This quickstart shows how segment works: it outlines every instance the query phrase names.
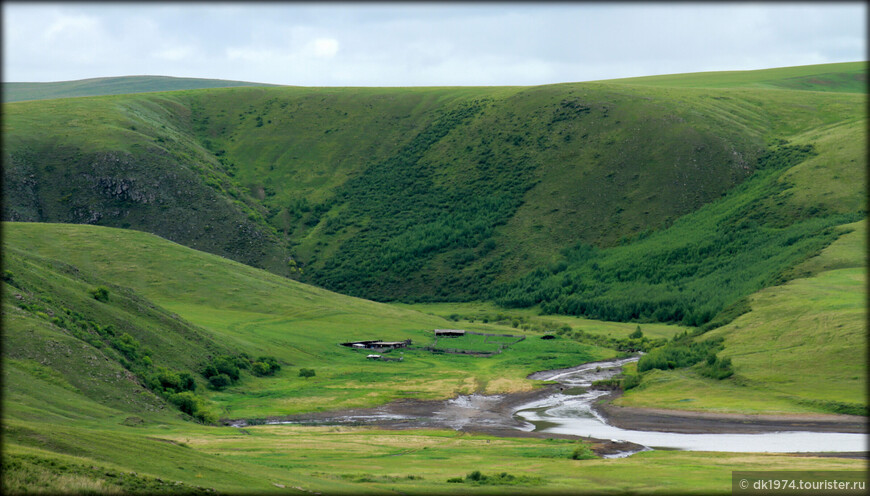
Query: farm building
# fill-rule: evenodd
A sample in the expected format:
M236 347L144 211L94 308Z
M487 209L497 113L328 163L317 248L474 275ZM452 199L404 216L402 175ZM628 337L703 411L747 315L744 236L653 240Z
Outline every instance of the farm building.
M403 341L393 341L371 340L341 343L343 346L350 347L354 349L392 349L403 348L411 345L411 338Z
M434 332L436 337L460 337L465 335L466 331L462 330L450 329L435 329Z

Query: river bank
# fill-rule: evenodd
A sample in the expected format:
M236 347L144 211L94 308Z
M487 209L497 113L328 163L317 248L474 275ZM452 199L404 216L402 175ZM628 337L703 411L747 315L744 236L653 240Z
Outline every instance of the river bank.
M867 433L867 419L861 416L830 414L813 414L763 415L698 412L616 406L610 402L620 395L614 392L604 401L597 403L594 408L596 412L606 419L609 424L623 429L683 433L759 433L793 431L814 432Z
M464 432L505 437L524 437L582 439L591 443L595 452L603 457L622 456L651 448L714 451L744 451L792 453L803 452L848 452L848 457L866 456L866 418L845 415L746 415L701 413L613 406L609 402L619 393L591 390L591 383L617 375L622 366L638 358L632 357L583 364L575 367L534 373L528 378L554 382L526 392L496 395L466 395L447 400L401 400L377 407L292 415L253 420L225 420L225 424L240 427L253 424L364 425L387 429L445 428Z

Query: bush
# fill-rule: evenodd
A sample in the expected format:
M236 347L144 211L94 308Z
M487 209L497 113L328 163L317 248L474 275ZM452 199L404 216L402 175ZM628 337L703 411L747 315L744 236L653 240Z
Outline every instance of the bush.
M89 290L92 297L98 301L105 302L109 302L109 294L108 289L102 286Z
M299 377L310 378L308 377L313 377L316 375L314 370L312 369L301 368L299 371Z
M253 373L259 376L272 375L282 368L275 357L265 356L261 356L253 363L252 368Z
M189 391L173 394L169 397L169 401L176 406L183 412L205 423L215 423L218 417L212 412L206 409L203 399L197 396L193 393Z
M703 376L719 380L727 378L733 375L734 372L730 358L719 358L714 354L709 354L706 360L706 364L700 368L699 373Z
M227 374L220 373L209 378L209 382L211 386L215 389L220 390L225 388L232 384L232 380Z
M576 460L584 460L597 458L593 451L585 443L581 443L580 445L576 447L571 456L571 459Z
M261 376L269 375L271 373L271 369L267 363L257 361L253 364L252 368L252 372L256 375Z

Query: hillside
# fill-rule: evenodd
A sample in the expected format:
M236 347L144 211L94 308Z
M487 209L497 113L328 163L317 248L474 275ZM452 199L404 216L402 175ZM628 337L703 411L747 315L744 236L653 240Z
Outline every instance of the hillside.
M83 305L104 310L106 315L94 315L78 309L102 328L111 323L129 333L145 347L151 348L154 364L198 373L209 357L218 353L247 354L252 357L272 355L289 370L278 372L277 379L249 377L242 388L205 394L221 404L223 416L286 414L316 409L377 404L407 396L410 389L417 398L445 398L457 391L497 391L531 387L524 377L537 369L565 367L585 357L594 359L611 356L616 352L583 343L530 340L516 347L521 356L506 354L483 361L460 357L433 358L429 352L407 350L408 363L386 368L338 344L355 339L411 340L424 344L432 340L431 329L451 326L447 319L337 294L165 241L147 233L91 226L21 223L4 223L4 250L11 254L6 269L12 271L12 288L28 288L27 297L43 288L41 308L21 308L15 290L4 292L4 305L18 308L8 314L40 323L38 312L61 314L61 306L71 307L70 299L74 293ZM202 336L194 347L182 340L184 332L163 327L164 350L147 331L148 314L140 319L95 301L87 292L99 281L111 281L109 306L117 305L115 293L136 295L159 310L197 329ZM90 286L72 286L70 296L53 286L65 280L34 281L33 272L42 268L36 261L23 268L18 261L26 253L45 264L69 264L69 271L94 278ZM317 368L317 380L307 381L295 377L297 367ZM519 332L507 325L469 324L468 329ZM18 324L10 321L8 339L26 339ZM48 313L42 325L57 332ZM27 348L17 342L8 349L14 353ZM214 349L209 352L197 351L209 345Z
M683 74L652 76L611 80L608 82L679 88L693 87L698 88L762 88L830 92L867 93L867 62L848 62L817 65L798 66L749 71L729 71Z
M843 227L846 234L819 254L797 267L794 273L797 278L784 285L768 288L753 295L749 300L750 311L727 325L703 335L702 340L722 338L724 347L722 355L731 358L736 375L725 382L701 376L699 367L669 371L653 370L640 387L631 390L616 402L620 405L721 412L780 413L802 413L822 411L863 414L867 412L866 285L866 220ZM812 373L800 373L808 367L812 367Z
M856 64L601 82L502 88L223 88L5 103L3 124L2 369L3 492L145 493L282 492L439 494L471 490L547 494L588 490L673 493L727 492L733 470L865 470L867 460L787 454L649 451L618 459L595 459L590 442L555 437L500 437L450 429L383 430L369 425L220 425L218 419L262 418L452 398L464 394L530 393L541 385L526 375L644 350L643 361L626 367L616 405L697 411L814 416L836 413L866 414L866 92L852 92L865 66ZM402 361L375 361L340 343L368 339L412 340L412 347L389 353ZM438 343L435 327L525 337L500 341L473 335ZM489 487L455 482L473 470L512 483ZM815 91L824 74L838 74L837 91ZM492 356L444 353L446 347L468 351L503 351Z
M192 78L183 78L163 76L123 76L56 82L6 82L2 83L3 102L11 102L65 98L170 91L197 89L247 86L273 86L268 84L223 80Z
M4 220L88 223L149 231L177 242L347 294L383 301L457 301L495 298L508 305L548 304L547 310L623 320L634 318L704 323L724 307L777 280L780 273L833 240L831 226L854 221L864 210L862 183L866 158L856 137L864 125L866 94L741 87L709 88L647 86L619 81L528 87L474 88L234 88L5 104ZM830 72L861 74L862 64L741 73L742 86ZM621 264L624 259L654 261L651 267L602 274L606 294L582 295L576 281L589 278L596 265ZM668 273L664 264L675 253L697 269L709 252L721 257L742 249L752 262L726 266L724 257L703 271ZM715 287L731 276L727 291L713 299L677 293ZM652 292L658 296L635 309L618 301ZM540 290L565 283L582 302L566 304L559 289ZM784 252L775 246L782 236L793 240ZM807 195L809 183L821 185L825 191ZM708 239L707 227L719 224L718 235Z

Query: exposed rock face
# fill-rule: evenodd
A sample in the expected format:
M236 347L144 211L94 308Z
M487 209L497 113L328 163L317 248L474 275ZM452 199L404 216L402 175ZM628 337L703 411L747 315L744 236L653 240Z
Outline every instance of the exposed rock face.
M231 197L219 187L204 180L208 170L191 159L185 162L154 146L133 153L122 151L107 151L88 153L72 148L47 147L39 151L23 148L8 154L3 173L3 220L37 222L62 222L137 229L153 233L170 240L281 274L290 272L285 246L265 226L257 223L245 209L245 205Z

